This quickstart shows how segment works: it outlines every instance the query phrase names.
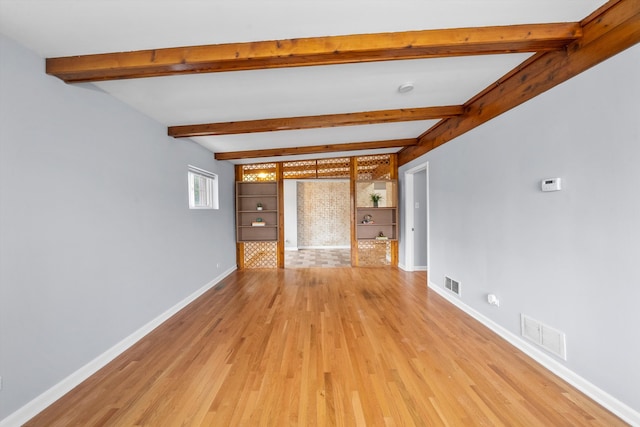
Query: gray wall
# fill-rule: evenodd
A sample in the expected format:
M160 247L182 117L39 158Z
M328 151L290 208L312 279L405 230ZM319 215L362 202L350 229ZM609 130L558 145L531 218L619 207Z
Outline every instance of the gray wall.
M44 60L5 37L0 36L0 369L4 384L0 394L0 420L9 415L174 305L235 265L232 164L214 161L212 154L193 142L168 138L165 127L90 86L70 86L44 73ZM189 211L186 178L188 164L216 172L220 179L220 211Z
M637 328L640 323L640 122L640 46L635 46L556 88L402 167L400 172L429 160L431 253L430 282L442 288L444 274L461 281L463 302L517 335L521 312L567 333L568 368L636 410L640 410L640 341ZM544 193L539 190L540 179L561 176L565 188L560 192ZM498 308L487 305L485 295L496 292L502 305Z

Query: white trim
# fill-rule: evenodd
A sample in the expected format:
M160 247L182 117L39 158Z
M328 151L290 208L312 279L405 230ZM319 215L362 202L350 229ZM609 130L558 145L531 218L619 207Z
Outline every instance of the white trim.
M414 205L414 172L407 171L405 174L405 201L404 205L405 217L405 231L404 235L405 247L405 259L406 271L414 271L415 249L414 243L415 239L415 230L414 223L415 215L413 207Z
M428 271L428 267L426 266L414 266L412 270L410 271ZM406 266L405 264L398 263L398 268L402 269L404 271L409 271Z
M430 246L430 214L429 191L429 163L425 162L410 169L404 172L404 192L405 196L404 207L405 214L404 253L405 257L403 270L408 271L421 271L427 270L430 263L430 257L431 253ZM423 270L421 266L415 266L415 248L414 244L415 240L415 233L408 229L415 228L414 195L415 184L414 186L414 174L423 170L426 170L426 187L427 191L426 198L426 205L427 220L426 224L427 232L427 267Z
M194 166L192 165L188 165L188 170L191 172L210 178L214 180L217 180L218 178L217 174L214 173Z
M430 173L429 164L428 161L425 165L426 175L426 211L427 219L426 217L427 246L427 271L431 265L431 254L432 252L430 243L431 241L431 230L430 226L431 220L431 216L430 189Z
M524 353L532 358L544 367L579 390L628 423L635 426L640 426L640 413L617 399L557 361L552 357L533 346L519 336L508 330L461 301L452 294L428 280L428 287L454 305L497 334Z
M212 209L215 210L219 209L219 193L218 178L216 174L190 165L188 165L188 187L189 209L195 210L204 209L208 210ZM201 193L206 195L206 203L196 205L195 198L196 193L195 186L195 181L199 178L203 178L206 190Z
M91 361L19 409L0 421L0 427L18 427L25 423L113 360L153 330L221 281L238 268L233 266L202 287L149 322Z

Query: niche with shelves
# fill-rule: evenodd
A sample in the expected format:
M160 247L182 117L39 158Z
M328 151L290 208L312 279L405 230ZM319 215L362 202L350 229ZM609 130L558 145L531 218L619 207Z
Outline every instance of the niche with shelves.
M356 236L356 240L387 241L396 241L398 237L397 180L373 180L371 181L357 181L355 186L356 190L356 207L355 212ZM375 207L371 195L376 194L380 196L380 199Z
M237 242L278 241L278 222L279 214L278 209L279 205L278 200L278 187L277 182L273 181L267 182L236 182L236 220Z

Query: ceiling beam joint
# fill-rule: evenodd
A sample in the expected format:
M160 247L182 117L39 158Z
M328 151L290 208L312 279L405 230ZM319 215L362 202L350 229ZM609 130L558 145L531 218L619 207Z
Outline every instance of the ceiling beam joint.
M467 132L509 110L564 82L586 70L640 42L640 0L612 0L582 21L582 37L561 50L536 54L468 101L464 106L464 115L443 119L420 136L417 145L405 148L399 152L398 159L400 166L407 163Z

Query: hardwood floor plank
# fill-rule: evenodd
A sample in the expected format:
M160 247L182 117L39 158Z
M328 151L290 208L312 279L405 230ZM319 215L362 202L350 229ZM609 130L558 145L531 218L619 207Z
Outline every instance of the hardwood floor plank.
M25 425L30 426L210 426L214 425L269 426L356 426L565 425L620 426L623 422L427 288L425 272L409 273L391 268L244 270L235 272Z

